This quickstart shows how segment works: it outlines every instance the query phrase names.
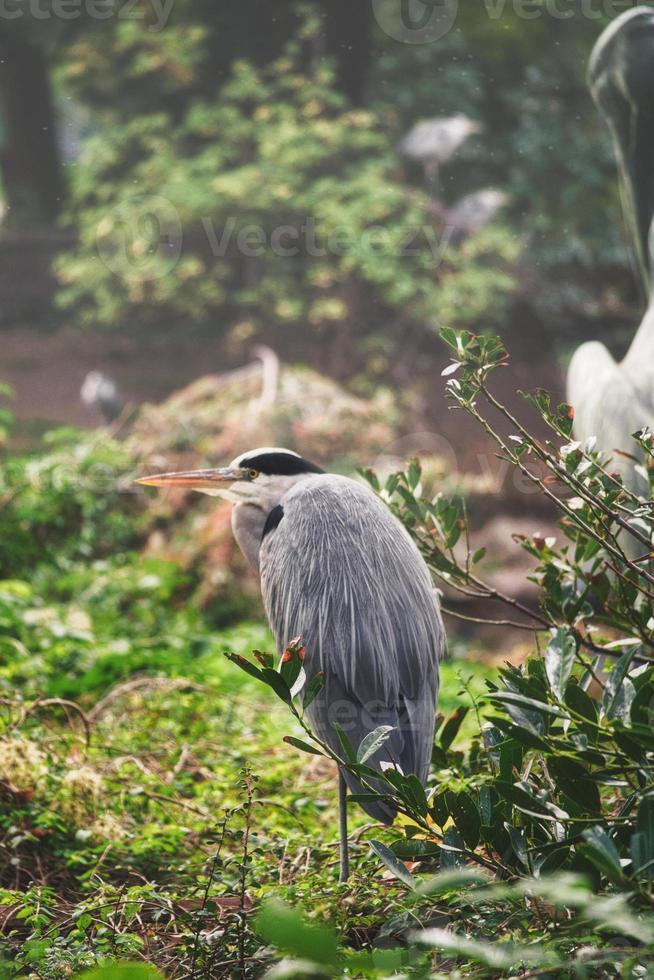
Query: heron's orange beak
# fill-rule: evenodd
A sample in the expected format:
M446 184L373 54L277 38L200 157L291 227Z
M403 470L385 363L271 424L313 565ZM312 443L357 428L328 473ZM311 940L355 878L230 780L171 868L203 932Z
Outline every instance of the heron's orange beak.
M136 480L135 482L142 485L166 488L177 488L201 491L218 491L237 481L249 481L251 477L250 470L238 467L226 467L226 468L186 471L160 474L144 477Z

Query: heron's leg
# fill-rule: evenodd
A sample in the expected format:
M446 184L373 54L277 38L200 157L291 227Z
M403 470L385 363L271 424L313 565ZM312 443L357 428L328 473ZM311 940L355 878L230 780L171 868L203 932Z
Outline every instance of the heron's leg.
M428 183L428 191L430 196L433 200L438 202L441 197L441 183L440 178L439 165L437 160L429 160L424 167Z
M340 870L339 881L346 881L349 876L349 862L348 843L347 820L347 786L341 769L339 767L339 820L340 842Z

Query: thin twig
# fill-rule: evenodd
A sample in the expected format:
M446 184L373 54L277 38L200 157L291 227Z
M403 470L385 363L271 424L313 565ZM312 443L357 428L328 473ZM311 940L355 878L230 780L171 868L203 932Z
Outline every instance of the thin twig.
M537 456L565 482L572 484L580 495L590 504L602 510L605 515L616 522L644 545L650 551L652 542L636 528L634 528L619 515L615 513L596 495L592 495L578 478L564 469L555 457L534 440L522 425L503 404L498 401L489 390L483 380L480 380L480 389L489 403L509 421L527 440ZM627 564L631 564L619 547L618 549L623 559Z

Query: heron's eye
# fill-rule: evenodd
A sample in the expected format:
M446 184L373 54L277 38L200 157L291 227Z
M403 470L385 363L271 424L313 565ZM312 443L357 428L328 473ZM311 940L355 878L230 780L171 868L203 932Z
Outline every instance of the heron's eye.
M258 475L258 471L255 469L251 469L247 472L251 480L255 480Z

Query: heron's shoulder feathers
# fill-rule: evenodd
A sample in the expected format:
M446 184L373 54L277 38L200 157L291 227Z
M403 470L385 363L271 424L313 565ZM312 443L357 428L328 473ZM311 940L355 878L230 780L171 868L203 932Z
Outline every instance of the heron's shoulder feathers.
M385 514L392 517L387 507L365 483L338 474L321 474L310 476L291 487L282 498L282 503L293 512L303 512L314 521L317 513L327 514L331 512L350 513L355 514L360 518L363 513Z

